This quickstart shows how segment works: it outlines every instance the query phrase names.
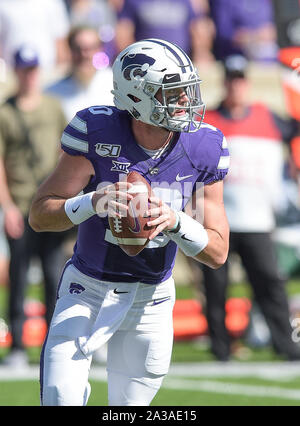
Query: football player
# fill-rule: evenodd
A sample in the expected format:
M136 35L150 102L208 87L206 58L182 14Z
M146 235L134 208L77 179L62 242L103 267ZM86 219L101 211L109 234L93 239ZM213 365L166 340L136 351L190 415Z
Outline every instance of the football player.
M186 254L213 268L221 266L227 259L229 230L223 203L223 179L228 171L229 157L226 140L218 129L203 123L204 107L200 93L200 78L189 57L177 45L158 39L149 39L134 43L119 54L113 65L114 100L115 106L92 106L77 113L66 128L61 139L63 153L55 171L40 187L32 205L29 222L35 231L62 231L78 224L78 236L73 255L64 268L58 288L58 299L50 328L41 354L41 404L46 405L86 405L90 391L88 378L93 352L108 341L108 400L110 405L149 405L160 387L169 367L173 343L172 310L176 299L172 271L178 247ZM129 257L118 245L110 230L107 215L126 215L131 194L127 189L132 185L123 180L130 171L138 171L151 185L155 194L149 206L149 226L155 226L148 244L136 257ZM189 205L189 214L183 211Z

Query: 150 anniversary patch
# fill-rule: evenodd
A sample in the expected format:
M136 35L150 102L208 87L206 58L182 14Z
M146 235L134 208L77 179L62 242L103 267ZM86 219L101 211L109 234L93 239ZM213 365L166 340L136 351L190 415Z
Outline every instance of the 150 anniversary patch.
M95 146L95 150L97 154L103 157L119 157L121 150L121 145L114 144L98 143Z

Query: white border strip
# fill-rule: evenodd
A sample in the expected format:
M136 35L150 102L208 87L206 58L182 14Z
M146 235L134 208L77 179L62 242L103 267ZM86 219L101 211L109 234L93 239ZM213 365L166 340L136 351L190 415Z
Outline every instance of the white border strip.
M119 244L126 245L136 245L141 246L145 244L147 240L146 238L122 238L116 237L116 241L117 240Z
M220 156L220 159L218 164L217 169L227 169L229 167L230 163L230 156L228 155L226 156Z
M88 153L89 148L88 146L88 142L83 141L79 139L73 137L64 132L61 139L61 143L66 146L79 151L86 153Z
M79 117L76 114L70 122L69 125L80 132L87 134L87 123Z

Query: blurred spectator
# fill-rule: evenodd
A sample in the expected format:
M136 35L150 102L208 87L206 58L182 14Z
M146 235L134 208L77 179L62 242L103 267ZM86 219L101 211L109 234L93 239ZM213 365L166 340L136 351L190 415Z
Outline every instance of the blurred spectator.
M113 96L110 91L113 89L112 82L112 72L107 55L101 50L102 46L98 33L95 29L87 26L80 26L72 29L69 35L68 40L71 53L71 57L72 65L70 74L66 77L50 86L46 91L60 98L67 120L71 120L77 111L90 106L103 104L108 105L113 105Z
M28 224L28 213L32 199L39 185L55 167L59 152L59 141L66 122L65 117L58 101L41 93L39 60L36 51L27 45L18 50L15 56L15 71L18 84L17 94L6 101L0 108L0 204L4 213L4 224L10 251L10 264L9 319L12 336L12 345L11 350L4 362L8 365L26 365L27 359L22 340L22 331L24 319L23 305L27 283L27 275L30 258L34 255L40 258L44 275L46 309L46 318L48 325L52 315L56 297L56 290L60 272L64 262L62 247L63 233L35 233Z
M213 24L206 14L202 5L203 1L195 0L124 0L123 6L118 13L118 21L116 31L116 43L119 51L135 41L148 38L157 38L166 40L174 43L180 46L192 58L194 62L209 62L213 60L211 51L214 32Z
M49 73L56 65L66 61L67 57L66 43L65 39L69 29L69 23L65 5L62 0L1 0L0 5L0 57L4 58L8 65L13 66L13 53L24 44L29 44L35 47L39 55L41 68Z
M273 61L277 59L276 29L274 22L273 9L272 0L210 0L210 12L216 27L215 50L215 55L217 60L221 60L232 54L242 54L251 60L260 61Z
M8 283L9 258L9 250L3 226L3 213L1 208L0 210L0 286L3 285L7 285Z
M98 32L101 41L103 45L103 50L106 52L112 61L116 53L115 40L116 12L114 6L110 4L110 2L106 0L68 0L66 1L68 9L71 27L82 25L87 25L95 28Z
M238 54L227 58L225 64L225 98L217 109L206 113L205 122L222 130L226 138L231 157L231 163L228 175L224 182L224 202L231 230L230 239L230 251L239 254L254 294L254 299L264 316L269 328L275 351L290 360L300 359L300 350L292 340L292 330L289 319L289 306L285 286L286 282L279 272L275 250L271 237L275 226L274 213L282 193L282 181L284 161L283 145L282 140L290 140L294 131L294 126L273 113L263 104L251 104L249 93L250 84L247 78L247 60ZM228 262L217 271L203 266L203 281L207 303L207 317L211 339L212 351L219 360L227 360L230 355L230 341L225 324L225 304L228 281Z

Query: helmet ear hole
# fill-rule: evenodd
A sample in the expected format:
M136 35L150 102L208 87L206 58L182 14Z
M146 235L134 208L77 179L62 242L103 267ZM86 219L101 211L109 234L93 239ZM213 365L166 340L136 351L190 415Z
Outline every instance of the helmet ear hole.
M141 102L141 101L142 100L137 97L133 95L129 94L126 95L132 100L132 101L136 103Z

